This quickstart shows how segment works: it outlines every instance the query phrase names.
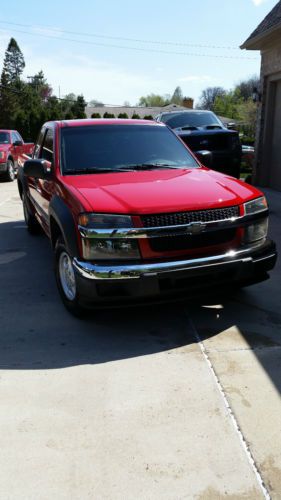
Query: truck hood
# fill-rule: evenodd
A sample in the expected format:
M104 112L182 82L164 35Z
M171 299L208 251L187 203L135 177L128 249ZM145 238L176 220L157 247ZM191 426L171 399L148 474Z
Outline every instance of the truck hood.
M91 210L95 212L106 213L141 214L195 210L237 205L261 195L260 191L236 179L205 168L192 169L139 171L122 173L93 174L74 176L63 176L63 182L73 191L77 194L86 211Z

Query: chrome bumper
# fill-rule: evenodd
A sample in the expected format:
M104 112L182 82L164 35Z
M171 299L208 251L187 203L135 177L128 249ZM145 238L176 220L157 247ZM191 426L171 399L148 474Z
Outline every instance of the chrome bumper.
M272 249L272 243L268 241L253 245L252 245L236 251L229 251L224 254L199 258L164 262L132 264L120 264L110 265L98 264L82 261L76 258L73 259L73 265L76 271L81 276L93 280L104 280L140 279L142 277L156 276L162 273L185 271L197 269L207 269L213 266L244 263L259 262L263 260L273 259L276 255L276 251Z

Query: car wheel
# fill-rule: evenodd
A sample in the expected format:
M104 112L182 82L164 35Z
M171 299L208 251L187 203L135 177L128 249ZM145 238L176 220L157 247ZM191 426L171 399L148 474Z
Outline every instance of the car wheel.
M27 229L31 235L36 235L41 233L41 227L35 216L30 210L28 203L27 197L25 193L23 193L22 196L23 209L24 217L27 228Z
M55 250L55 273L58 289L64 305L69 312L75 316L81 318L85 312L79 302L79 295L74 268L72 263L72 259L68 252L62 237L59 237L56 243Z
M7 160L7 170L5 176L5 180L9 182L13 182L15 179L15 172L14 165L12 161L13 160Z

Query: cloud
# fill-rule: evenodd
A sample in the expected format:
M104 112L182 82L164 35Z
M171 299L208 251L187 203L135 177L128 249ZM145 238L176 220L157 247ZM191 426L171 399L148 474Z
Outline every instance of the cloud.
M253 2L255 6L259 6L267 1L268 0L252 0L252 2Z

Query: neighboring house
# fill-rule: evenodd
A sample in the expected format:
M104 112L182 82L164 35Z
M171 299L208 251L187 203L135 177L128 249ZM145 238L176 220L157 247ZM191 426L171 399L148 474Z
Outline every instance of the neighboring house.
M101 106L90 106L86 107L85 111L88 118L90 118L93 113L99 113L102 118L105 112L112 114L114 114L116 118L121 113L126 113L130 119L134 114L136 114L143 118L146 116L152 116L153 118L158 114L163 111L186 110L186 108L193 108L193 99L187 99L184 107L174 104L170 104L166 106L162 107L141 107L137 106L133 107L131 106Z
M250 50L260 50L262 59L261 62L261 86L259 90L260 94L260 102L258 106L258 121L256 143L256 161L254 175L254 182L262 186L267 186L281 191L281 0L278 3L243 44L240 48Z

